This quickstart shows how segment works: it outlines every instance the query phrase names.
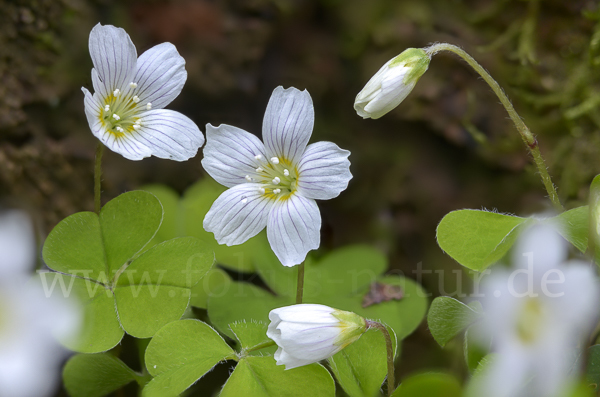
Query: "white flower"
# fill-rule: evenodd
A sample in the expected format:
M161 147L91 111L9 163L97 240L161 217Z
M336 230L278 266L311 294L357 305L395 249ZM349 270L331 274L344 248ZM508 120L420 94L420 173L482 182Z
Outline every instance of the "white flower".
M0 394L13 397L42 397L54 394L59 376L59 367L67 353L54 338L71 338L78 327L79 318L78 312L65 301L46 297L40 285L30 281L28 272L33 264L35 245L30 221L24 213L11 211L0 215Z
M268 327L267 334L279 347L274 356L277 361L277 365L284 365L288 369L310 364L330 357L360 338L367 328L365 319L352 312L340 311L327 306L316 304L298 304L272 310L269 314L270 323Z
M204 149L203 167L216 181L230 188L215 201L204 219L204 229L213 233L219 244L238 245L259 233L266 225L268 239L273 250L284 266L291 266L301 263L305 258L309 250L318 248L320 240L321 217L314 199L330 199L339 195L347 186L352 176L349 170L348 152L329 142L320 142L307 145L313 129L314 111L311 98L307 91L302 92L294 88L284 89L280 86L274 90L266 110L263 123L263 134L264 144L255 136L241 129L227 125L217 127L207 124L207 143Z
M129 36L123 29L108 25L104 26L98 24L92 29L89 39L90 54L94 65L92 72L92 80L95 91L93 95L86 89L82 87L85 97L85 111L92 133L107 147L131 160L139 160L152 155L162 158L184 161L196 155L198 148L204 144L204 137L194 122L178 112L162 109L179 95L187 77L184 60L171 43L163 43L150 48L138 58L136 50Z
M486 314L486 321L484 325L492 336L497 357L478 385L489 397L551 397L561 395L577 376L577 370L572 371L574 354L578 345L588 333L597 316L596 309L600 295L596 277L589 263L574 261L562 264L567 254L565 242L554 230L546 226L536 226L523 235L514 251L516 270L494 272L483 284L482 292L485 296L483 303Z
M354 107L360 117L367 118L378 119L396 107L407 97L414 87L419 78L427 71L431 57L422 49L409 48L396 57L388 61L369 81L356 97Z

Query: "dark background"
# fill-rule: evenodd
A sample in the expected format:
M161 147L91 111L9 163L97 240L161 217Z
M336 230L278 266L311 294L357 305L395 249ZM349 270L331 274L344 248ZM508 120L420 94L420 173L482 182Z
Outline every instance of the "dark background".
M425 269L446 270L424 276L423 286L434 295L454 293L458 265L441 251L435 241L435 225L450 211L463 208L484 208L522 215L550 209L550 203L518 133L488 86L462 61L450 53L437 54L411 95L396 109L379 120L362 120L353 110L354 97L382 64L408 47L422 47L437 41L459 45L472 55L496 78L538 140L561 199L568 209L586 202L589 182L600 172L600 15L596 1L574 0L449 0L182 0L162 1L0 0L0 206L25 208L34 216L41 241L58 221L75 212L93 209L93 159L96 142L84 118L82 86L92 89L90 74L92 65L87 46L89 31L97 22L123 27L130 35L139 53L163 41L173 42L187 62L188 80L181 95L168 107L192 118L204 132L205 124L228 123L260 135L263 114L271 92L278 85L308 90L314 100L316 119L312 141L329 140L350 151L353 177L348 189L334 200L319 202L323 217L322 244L324 250L356 242L374 244L388 252L392 269L410 276L420 261ZM110 151L104 157L103 202L149 182L166 184L181 192L198 179L206 177L200 165L202 154L184 163L152 158L133 163ZM462 371L456 356L436 346L424 325L404 343L400 372L444 367Z

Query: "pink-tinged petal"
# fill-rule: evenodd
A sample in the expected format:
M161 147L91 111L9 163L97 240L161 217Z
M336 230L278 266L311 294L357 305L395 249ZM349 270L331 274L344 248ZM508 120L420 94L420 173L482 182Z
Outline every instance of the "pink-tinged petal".
M89 39L89 44L90 54L95 68L97 72L98 81L94 84L96 90L103 94L112 92L116 89L121 89L130 82L136 69L137 54L136 49L129 36L123 29L108 25L104 26L97 24L91 31ZM96 85L98 82L102 84L104 88L100 91Z
M341 149L336 145L330 142L319 142L309 145L306 149L298 166L298 190L301 195L308 198L317 199L331 199L338 196L342 191L346 189L352 176L349 169L350 165L348 158L351 152Z
M196 155L198 150L204 144L204 137L198 127L192 120L180 113L171 110L161 109L149 111L140 115L142 121L139 129L126 133L132 138L150 149L150 154L160 158L170 159L177 161L185 161Z
M306 90L300 91L293 87L285 89L280 86L274 90L267 107L263 122L263 138L269 158L282 156L289 160L293 165L300 160L312 133L314 122L314 108L310 95Z
M285 266L290 267L299 264L305 260L308 251L319 247L320 239L320 235L321 219L318 207L314 200L295 194L286 199L282 199L276 202L270 211L267 228L267 236L272 249L280 261Z
M207 143L203 150L204 156L202 163L205 170L218 182L225 186L230 187L247 182L244 176L256 177L256 168L261 164L255 158L256 155L260 155L265 159L265 149L263 143L255 136L241 129L228 125L223 124L218 127L207 124L206 129Z
M152 109L160 109L165 107L179 95L187 79L187 73L185 69L185 62L184 58L180 56L175 46L170 43L162 43L151 48L142 54L137 61L137 70L131 82L136 83L137 87L131 90L131 95L136 95L140 99L139 104L140 107L144 107L150 102Z
M204 229L208 232L214 233L215 238L219 244L225 244L229 246L241 244L257 234L266 226L270 210L274 203L272 199L266 197L259 192L260 184L247 183L232 187L220 195L207 213L203 223Z

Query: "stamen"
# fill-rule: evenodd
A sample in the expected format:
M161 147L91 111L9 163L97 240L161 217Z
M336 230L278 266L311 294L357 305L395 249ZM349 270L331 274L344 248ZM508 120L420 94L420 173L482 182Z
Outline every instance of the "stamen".
M273 193L275 194L279 194L281 191L281 189L277 188L275 189L273 189Z
M153 109L152 108L152 105L149 101L146 105L146 109L149 110Z
M285 169L284 170L283 172L284 176L289 176L289 170Z
M120 91L119 89L115 89L113 92L114 97L115 96L119 95Z
M262 155L258 154L259 155L255 155L254 157L256 160L260 160L262 159Z
M265 194L265 189L261 187L261 188L258 189L259 193L261 194Z
M129 85L131 88L137 88L137 83L133 82L130 82Z
M137 96L133 96L133 99L132 97L134 103L138 103L140 100L138 96L136 95Z
M279 164L279 159L277 157L273 157L269 160L274 164Z
M135 124L140 125L141 125L141 120L142 122L141 118L138 118L135 122Z
M133 126L134 130L137 130L142 127L138 124L134 124Z
M115 113L111 116L116 120L120 120L120 116L119 116Z
M272 180L273 184L278 185L281 181L279 177L276 177Z
M110 110L110 106L107 104L106 106L105 104L104 111L107 112Z
M248 175L246 175L245 178L248 182L251 182L252 180L252 178Z
M258 167L257 169L256 167L256 172L260 173L265 171L264 170L262 167Z

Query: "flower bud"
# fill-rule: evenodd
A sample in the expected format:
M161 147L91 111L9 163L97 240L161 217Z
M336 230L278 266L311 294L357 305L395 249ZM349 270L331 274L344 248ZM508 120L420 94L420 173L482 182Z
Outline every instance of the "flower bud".
M399 105L408 95L411 92L419 78L427 71L431 58L423 49L409 48L396 57L387 62L369 81L356 97L354 107L360 117L376 119L381 117Z
M274 356L278 365L284 365L288 369L310 364L332 356L345 347L359 339L362 334L366 331L367 327L365 319L355 313L338 310L323 305L313 304L298 304L272 310L269 314L270 324L267 331L267 336L273 340L279 347Z

